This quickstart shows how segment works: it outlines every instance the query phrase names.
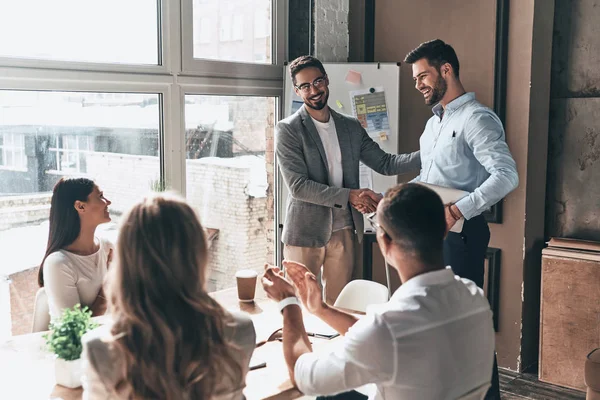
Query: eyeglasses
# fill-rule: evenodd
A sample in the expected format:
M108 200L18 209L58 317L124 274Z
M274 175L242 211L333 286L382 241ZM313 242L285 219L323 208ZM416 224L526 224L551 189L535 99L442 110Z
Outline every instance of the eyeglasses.
M297 90L298 90L304 93L309 93L311 88L311 86L313 86L318 89L322 88L326 85L327 75L323 75L322 77L316 78L311 84L310 82L301 84L302 85L294 86Z
M376 231L380 229L382 229L380 223L379 225L376 221L376 212L372 212L374 213L366 214L366 218L372 226Z

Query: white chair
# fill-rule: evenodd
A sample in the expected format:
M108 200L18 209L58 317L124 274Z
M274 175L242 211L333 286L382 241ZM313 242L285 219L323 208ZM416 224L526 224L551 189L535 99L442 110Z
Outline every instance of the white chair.
M33 317L32 332L36 332L45 331L49 329L50 320L49 307L48 302L47 295L43 287L37 290L35 301Z
M335 302L334 306L361 312L366 312L367 305L386 303L389 299L389 292L387 287L376 282L358 279L349 282L342 290Z
M458 400L483 400L485 397L491 385L490 383L486 383L486 384L480 386L474 389L462 396L457 399Z

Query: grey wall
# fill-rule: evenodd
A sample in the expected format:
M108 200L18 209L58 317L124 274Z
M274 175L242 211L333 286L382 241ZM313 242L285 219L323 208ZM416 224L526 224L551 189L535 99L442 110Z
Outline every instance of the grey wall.
M546 237L554 236L593 240L600 240L600 0L556 0L553 41L552 74L546 216Z

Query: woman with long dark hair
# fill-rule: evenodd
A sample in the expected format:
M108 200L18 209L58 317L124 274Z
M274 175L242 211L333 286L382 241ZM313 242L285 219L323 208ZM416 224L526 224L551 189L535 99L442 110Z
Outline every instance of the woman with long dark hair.
M161 194L146 199L135 205L123 219L117 245L117 256L110 270L106 285L113 323L89 332L83 337L84 399L160 399L164 400L199 399L210 400L241 399L250 358L255 346L255 331L250 317L242 312L230 313L218 304L206 291L208 255L205 233L194 211L185 201L168 194Z
M45 287L49 303L50 314L53 319L61 315L63 310L78 304L90 307L95 315L103 314L106 310L106 301L102 290L102 286L112 254L112 245L108 240L95 237L96 226L111 221L108 208L111 203L92 180L85 178L61 178L54 187L51 203L49 223L49 234L46 252L39 269L38 280L39 287Z

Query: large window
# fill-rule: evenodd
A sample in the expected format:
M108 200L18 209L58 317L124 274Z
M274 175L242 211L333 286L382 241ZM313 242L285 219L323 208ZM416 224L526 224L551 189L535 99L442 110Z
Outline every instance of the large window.
M266 177L273 172L271 131L280 113L278 108L283 91L284 0L30 0L0 2L0 189L0 281L11 283L0 287L0 299L10 298L10 313L0 307L0 337L9 325L12 335L29 332L36 287L32 281L46 246L51 191L56 181L64 176L83 176L93 178L111 201L112 223L100 226L98 234L116 240L119 218L133 203L150 190L172 189L185 195L197 210L210 235L210 289L233 287L236 268L261 268L273 246L273 209ZM226 265L224 261L230 253L240 253ZM232 220L240 232L230 229Z
M159 2L155 0L31 0L14 1L0 1L0 57L45 59L50 60L129 64L159 64L159 30L158 19Z
M0 137L10 138L12 144L27 143L27 156L22 164L26 168L0 170L0 213L3 217L0 223L0 254L4 255L0 267L0 276L26 270L39 264L44 253L48 235L48 213L53 185L62 177L86 176L95 180L105 194L114 203L110 206L113 222L100 227L99 235L115 241L117 224L121 215L142 194L149 191L160 178L160 164L158 154L158 144L160 140L160 115L158 105L158 95L91 93L30 91L2 91L0 98Z

